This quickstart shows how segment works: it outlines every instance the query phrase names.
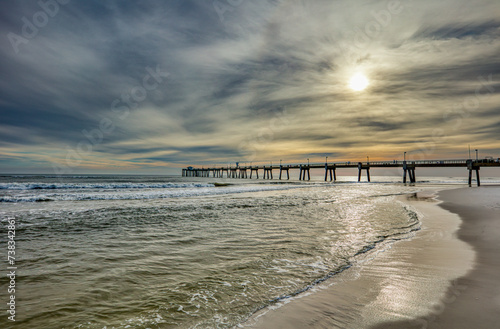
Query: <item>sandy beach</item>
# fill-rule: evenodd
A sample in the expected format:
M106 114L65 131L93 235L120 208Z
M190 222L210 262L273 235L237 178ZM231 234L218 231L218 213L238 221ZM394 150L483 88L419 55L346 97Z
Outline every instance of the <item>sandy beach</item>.
M458 237L472 246L476 253L474 268L467 275L456 280L445 296L441 300L438 308L432 313L411 322L400 322L386 323L372 328L376 329L393 328L500 328L500 259L499 255L500 247L500 186L486 186L478 188L468 188L443 191L439 193L439 198L444 201L441 207L459 215L463 222L458 232Z
M244 327L259 328L472 328L500 328L500 258L498 254L500 247L499 195L500 187L488 186L479 188L465 188L439 191L439 188L423 188L423 192L399 200L415 209L422 217L422 227L413 238L394 243L342 273L329 283L297 298L258 313L246 323ZM438 192L440 201L433 199Z

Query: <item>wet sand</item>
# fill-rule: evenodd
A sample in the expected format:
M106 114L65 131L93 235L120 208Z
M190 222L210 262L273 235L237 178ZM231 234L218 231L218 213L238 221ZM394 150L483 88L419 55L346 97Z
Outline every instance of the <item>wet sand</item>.
M443 208L460 215L463 221L457 236L471 245L477 254L474 268L464 277L459 278L448 291L445 297L441 299L439 306L432 313L411 322L398 322L386 323L373 327L374 329L391 328L450 328L457 329L468 328L483 329L500 328L500 186L486 186L484 187L443 191L439 193L439 198L446 202L440 204Z
M500 187L489 187L456 189L439 192L439 198L446 201L437 206L438 202L429 197L437 191L430 189L402 201L415 209L423 216L421 229L413 238L397 242L374 254L332 279L329 283L301 296L260 312L243 325L252 328L468 328L500 328Z

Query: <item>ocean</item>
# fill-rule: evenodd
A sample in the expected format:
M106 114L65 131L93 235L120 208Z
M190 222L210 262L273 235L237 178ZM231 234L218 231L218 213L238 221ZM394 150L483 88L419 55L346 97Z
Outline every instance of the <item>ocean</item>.
M0 243L7 260L8 220L15 219L15 279L16 323L9 321L6 311L0 319L0 328L227 328L238 327L254 313L310 290L317 285L335 281L336 274L349 270L353 264L399 240L411 237L420 229L420 220L417 213L406 205L396 200L396 196L419 191L418 186L405 186L397 182L401 178L383 178L384 183L323 183L319 178L310 182L225 179L166 176L79 175L75 176L25 175L2 175L0 179L0 213L2 224ZM0 295L6 310L9 284L5 260L0 279ZM464 180L444 179L448 183L462 184Z

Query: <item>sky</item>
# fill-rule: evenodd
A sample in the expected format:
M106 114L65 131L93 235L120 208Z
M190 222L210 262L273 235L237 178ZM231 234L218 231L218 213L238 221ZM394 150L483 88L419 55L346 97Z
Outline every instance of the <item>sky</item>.
M290 163L335 161L380 160L402 160L404 151L408 159L466 159L470 145L472 156L500 158L500 5L497 0L383 1L287 0L112 1L41 0L37 1L1 1L0 10L0 173L180 173L180 167L243 163L264 164L281 161ZM350 89L349 82L354 75L364 75L370 84L362 91Z

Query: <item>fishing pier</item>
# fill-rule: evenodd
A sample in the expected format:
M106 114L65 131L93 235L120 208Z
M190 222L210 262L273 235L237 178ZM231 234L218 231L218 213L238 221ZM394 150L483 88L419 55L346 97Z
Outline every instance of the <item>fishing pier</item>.
M484 159L445 160L389 161L342 162L302 164L242 166L237 165L235 166L200 168L189 167L182 169L182 177L214 177L223 178L225 172L227 178L231 178L252 179L255 172L255 178L259 180L259 171L262 171L262 179L273 179L273 171L279 171L279 181L286 175L286 179L290 180L290 170L299 170L299 180L310 180L310 169L325 169L324 178L325 181L337 181L336 169L349 168L358 168L358 181L360 183L363 171L366 171L367 181L370 182L370 168L402 168L403 172L403 183L407 183L407 179L411 183L416 183L416 168L435 168L462 167L468 169L468 185L472 186L472 180L473 172L475 172L477 186L480 186L480 177L479 172L481 167L500 167L500 159L495 159L488 158Z

